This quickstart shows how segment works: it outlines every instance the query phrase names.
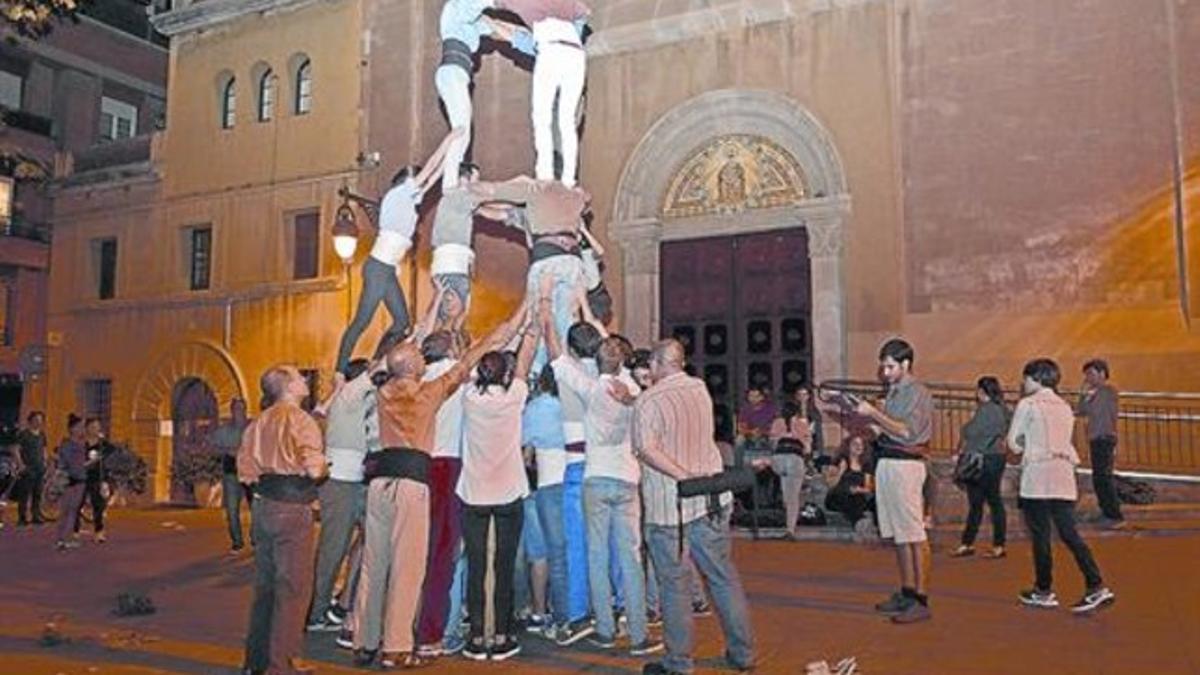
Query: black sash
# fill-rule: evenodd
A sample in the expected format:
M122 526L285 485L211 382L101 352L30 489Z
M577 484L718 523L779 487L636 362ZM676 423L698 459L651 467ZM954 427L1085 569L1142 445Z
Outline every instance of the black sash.
M440 65L451 65L459 67L466 71L469 77L471 75L474 68L473 54L467 44L459 40L451 38L447 39L442 42L442 55Z
M406 478L423 484L428 485L431 459L427 453L408 448L387 448L380 451L368 453L364 460L364 478L368 482L377 478Z
M264 498L286 503L307 504L317 499L317 490L315 481L307 476L271 474L264 474L259 477L256 492Z

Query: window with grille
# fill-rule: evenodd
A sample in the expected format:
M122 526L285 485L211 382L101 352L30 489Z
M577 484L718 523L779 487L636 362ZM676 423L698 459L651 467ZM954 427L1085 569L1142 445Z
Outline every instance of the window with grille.
M83 379L80 384L79 400L81 404L83 416L87 418L95 417L100 419L102 427L107 433L111 433L112 399L112 380L105 378Z
M189 228L188 233L189 284L190 290L206 290L210 288L211 278L212 250L212 227L207 225Z
M293 278L299 280L316 278L319 273L319 255L320 251L319 228L319 211L308 211L292 215L293 239Z

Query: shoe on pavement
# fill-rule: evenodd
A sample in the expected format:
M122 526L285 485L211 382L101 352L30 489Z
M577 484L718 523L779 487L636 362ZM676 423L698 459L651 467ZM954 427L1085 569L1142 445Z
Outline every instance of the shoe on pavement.
M700 617L711 616L713 612L711 605L707 600L699 600L694 602L692 606L693 612L693 616Z
M343 628L335 640L335 644L342 649L353 649L354 645L353 640L353 633L349 629Z
M652 610L647 610L647 627L658 627L662 625L663 621L662 616L658 611Z
M466 658L476 661L486 661L489 657L489 652L486 644L482 638L469 640L461 650L461 654Z
M611 636L607 636L597 633L595 633L587 638L588 643L595 647L606 650L614 648L616 643L614 638Z
M1055 593L1051 591L1041 591L1035 588L1020 592L1018 596L1021 603L1027 606L1049 609L1055 608L1059 606L1059 602Z
M531 614L525 622L525 630L530 633L540 634L544 634L547 627L551 625L550 619L545 615Z
M875 605L876 611L887 614L898 614L903 612L912 604L916 603L915 599L910 598L899 591L896 591L886 600Z
M1115 602L1115 595L1111 590L1106 587L1100 587L1086 593L1081 600L1074 604L1071 609L1074 613L1081 615L1090 613Z
M343 625L348 614L347 610L336 604L331 604L324 615L327 622L336 626L341 626Z
M504 636L502 640L497 640L493 645L491 653L491 659L495 661L503 661L517 655L521 652L521 645L515 637L511 636Z
M961 558L973 556L975 554L975 550L973 546L965 545L965 544L959 546L948 555L953 558Z
M105 543L107 540L107 535L103 532L98 532L94 534L94 539L95 543Z
M991 550L983 553L981 557L988 559L1002 559L1006 557L1006 551L1004 546L994 546Z
M892 622L898 624L908 624L920 622L928 620L932 618L932 614L927 605L914 601L902 612L891 617Z
M569 646L590 635L595 632L595 626L591 621L585 618L570 623L563 627L560 627L556 641L559 646Z
M727 649L724 653L724 658L727 664L735 671L741 673L745 673L754 671L756 667L755 663L752 660L750 663L746 664L739 663L733 658Z
M1109 530L1123 530L1128 528L1129 526L1128 522L1124 518L1116 520L1106 519L1104 527Z
M339 626L331 623L323 618L313 622L309 622L306 626L306 632L336 632L340 630Z
M636 644L630 646L630 655L634 657L639 657L661 652L664 648L664 644L660 641L648 638Z

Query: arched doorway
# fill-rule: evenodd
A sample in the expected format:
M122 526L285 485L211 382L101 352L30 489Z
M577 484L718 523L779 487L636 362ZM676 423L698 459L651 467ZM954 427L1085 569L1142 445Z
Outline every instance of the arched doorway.
M133 394L132 435L133 444L151 465L153 473L154 499L158 502L170 501L176 495L171 480L175 441L175 413L180 384L188 380L198 380L210 389L220 406L226 406L234 396L247 400L248 386L232 355L217 344L201 341L172 345L155 355L150 361L152 365L144 371Z
M804 343L803 352L793 359L772 355L774 388L783 388L802 371L807 382L842 376L846 373L846 336L842 246L844 221L849 214L851 202L841 162L829 133L812 114L795 101L772 91L722 90L705 93L666 113L651 127L631 155L618 185L609 234L622 248L623 299L622 331L638 344L676 333L668 321L690 318L664 308L675 288L665 288L664 267L699 270L729 255L727 275L736 282L738 265L747 257L736 252L739 247L791 277L792 294L779 310L806 321L784 323L782 313L773 324L776 346L786 334ZM748 346L756 333L748 323L759 316L731 317L727 330L736 332ZM757 379L748 359L727 376L728 385L738 387ZM691 253L693 261L664 261L664 254L673 258L673 250L712 245L711 254ZM806 361L783 371L782 360ZM736 303L733 292L725 292L726 303ZM701 334L706 317L697 317Z
M204 380L193 377L179 379L173 388L171 413L172 429L171 502L189 504L195 503L194 485L189 478L198 466L206 462L210 463L214 456L209 445L209 434L218 421L219 413L218 401L212 389ZM176 476L180 476L183 480L175 480Z

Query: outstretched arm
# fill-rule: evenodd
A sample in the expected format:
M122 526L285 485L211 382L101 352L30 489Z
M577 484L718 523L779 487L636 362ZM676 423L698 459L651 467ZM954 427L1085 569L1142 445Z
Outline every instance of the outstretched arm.
M540 337L540 325L536 322L530 322L524 330L521 345L518 351L514 379L521 380L527 380Z
M527 305L523 303L510 318L499 326L488 336L473 345L464 355L460 363L465 365L467 372L476 365L483 355L490 351L498 349L512 339L525 322L527 315Z
M443 300L447 291L441 283L436 279L434 280L435 290L435 296L433 301L430 306L420 319L414 328L414 331L409 340L419 345L427 337L435 330L437 318Z
M449 132L435 151L428 159L416 179L419 190L423 193L428 190L442 173L443 161L451 143L465 135L467 130L460 128L454 128Z
M586 239L598 258L604 256L605 250L598 240L593 236L588 227L579 227L580 231L583 237Z

